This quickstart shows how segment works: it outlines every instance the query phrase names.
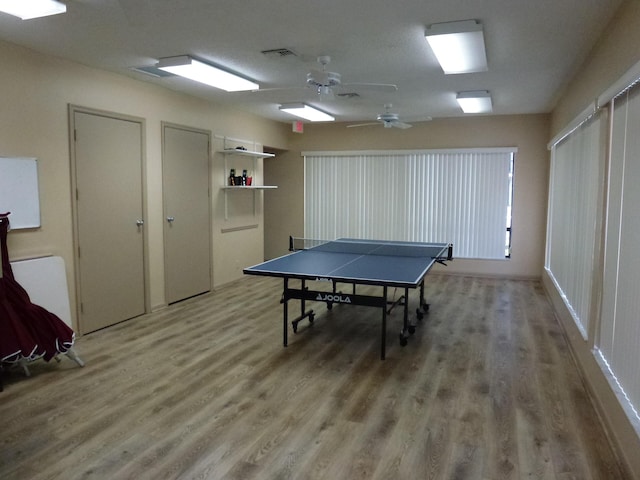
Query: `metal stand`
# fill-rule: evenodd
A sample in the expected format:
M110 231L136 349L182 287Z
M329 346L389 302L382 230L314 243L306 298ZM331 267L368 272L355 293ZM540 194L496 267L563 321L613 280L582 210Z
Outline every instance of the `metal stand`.
M283 303L283 346L287 347L288 341L288 301L291 299L299 299L301 307L300 315L291 321L294 333L297 333L297 327L299 322L308 317L310 324L314 323L315 313L311 310L305 310L305 300L315 301L327 303L327 308L330 310L333 304L345 304L374 307L382 309L381 336L381 359L384 360L386 352L386 332L387 302L388 287L384 285L382 296L375 296L352 294L344 294L335 292L335 282L334 285L334 292L321 291L308 289L305 284L305 280L301 280L301 288L289 288L289 278L284 277L284 289L281 302ZM405 318L408 315L405 305ZM352 290L355 292L355 283Z

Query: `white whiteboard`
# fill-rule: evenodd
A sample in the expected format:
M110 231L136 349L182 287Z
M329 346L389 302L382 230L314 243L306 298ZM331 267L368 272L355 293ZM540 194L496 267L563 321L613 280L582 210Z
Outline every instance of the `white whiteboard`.
M64 260L60 256L49 256L12 262L11 266L16 280L28 293L32 303L38 305L55 314L66 324L72 328L72 324L69 297Z
M11 212L9 219L11 228L15 229L40 227L40 212L38 183L37 162L36 158L14 157L0 157L0 213Z

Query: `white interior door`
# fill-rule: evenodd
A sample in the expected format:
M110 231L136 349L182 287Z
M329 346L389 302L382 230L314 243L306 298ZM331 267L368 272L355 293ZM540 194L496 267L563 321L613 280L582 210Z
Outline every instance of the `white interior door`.
M75 222L76 233L79 312L79 326L82 333L90 332L145 313L144 227L142 181L142 122L104 114L73 110L74 143L73 163L76 192L74 202L76 215Z
M163 124L163 189L164 201L165 293L167 303L173 303L209 291L211 287L211 244L209 178L209 164L210 132L168 124Z

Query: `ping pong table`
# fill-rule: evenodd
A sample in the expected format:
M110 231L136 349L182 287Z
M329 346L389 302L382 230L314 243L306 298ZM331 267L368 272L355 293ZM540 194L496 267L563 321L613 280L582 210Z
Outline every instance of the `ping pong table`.
M297 333L298 323L306 317L312 325L316 315L312 309L306 310L305 301L323 302L330 310L334 304L368 306L382 309L381 336L381 359L385 359L386 347L387 314L397 305L404 305L403 327L399 335L400 345L405 346L410 335L415 332L415 324L409 323L409 289L420 288L419 306L416 310L417 319L421 319L429 307L424 298L424 278L436 262L444 264L445 260L452 260L452 245L444 243L431 243L366 240L343 238L296 250L293 237L289 239L292 253L243 269L244 274L284 278L284 288L281 302L283 306L283 346L288 346L288 300L300 299L300 315L291 321L294 333ZM382 287L381 295L362 295L356 293L356 285L369 285ZM333 283L331 291L325 289L309 290L306 281ZM392 302L388 299L388 288L404 288L404 295ZM352 293L343 293L336 290L339 283L352 285ZM298 288L289 286L289 279L301 280Z

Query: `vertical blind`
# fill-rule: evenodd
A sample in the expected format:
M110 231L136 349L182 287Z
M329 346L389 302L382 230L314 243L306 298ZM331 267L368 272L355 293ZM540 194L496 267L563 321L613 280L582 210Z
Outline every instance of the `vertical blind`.
M600 111L579 126L552 148L547 239L546 268L565 302L583 336L587 338L590 319L592 314L591 310L595 245L599 234L596 232L599 208L602 203L600 196L600 180L602 176L604 155L603 150L604 142Z
M461 258L505 259L505 235L511 200L511 168L516 148L498 148L494 149L477 149L425 151L305 152L305 237L325 240L343 237L409 241L453 243L455 256Z
M609 167L609 183L606 213L602 307L599 337L596 346L599 354L620 388L635 416L639 421L638 409L640 405L640 351L640 257L638 253L638 240L640 236L640 217L638 210L640 203L640 190L637 185L640 177L640 88L636 86L613 100L611 139Z

